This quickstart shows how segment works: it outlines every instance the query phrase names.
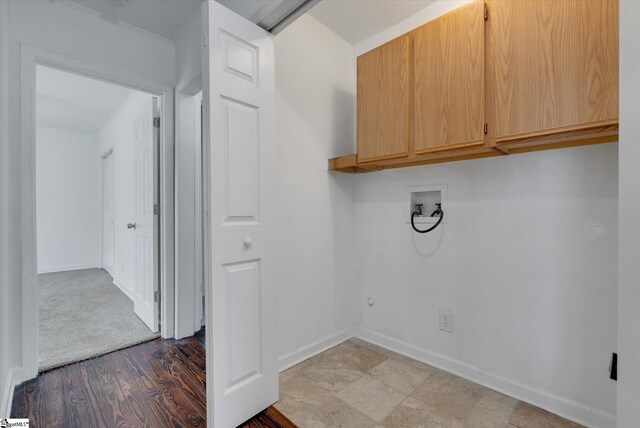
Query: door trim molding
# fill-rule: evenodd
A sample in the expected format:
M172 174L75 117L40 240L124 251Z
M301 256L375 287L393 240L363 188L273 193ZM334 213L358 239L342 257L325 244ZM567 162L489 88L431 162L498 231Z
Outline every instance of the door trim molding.
M200 168L200 175L196 174L197 169L196 159L201 157L195 153L196 142L199 138L196 134L199 130L196 125L201 113L196 102L197 94L203 91L201 67L198 68L191 77L186 79L186 83L179 84L176 89L175 110L175 128L176 138L175 163L176 167L175 174L176 221L175 238L176 245L175 260L175 335L177 339L190 336L201 329L204 313L202 313L202 318L196 321L195 316L198 312L198 298L201 306L203 294L200 290L205 277L198 278L198 250L204 264L204 249L195 245L198 243L196 222L203 219L203 210L202 191L200 197L200 214L195 209L195 204L199 197L196 191L198 187L196 183L198 179L202 181L204 172ZM190 154L190 150L184 150L190 146L194 148L193 159L184 159L185 153ZM185 210L184 206L194 205L194 210ZM194 169L185 168L186 164Z
M111 148L100 155L99 200L100 198L100 220L99 247L100 251L99 260L99 267L105 270L113 277L113 273L106 269L104 262L104 220L105 216L104 209L104 200L105 196L104 187L105 183L104 178L105 167L104 162L108 157L113 155L115 149ZM113 231L112 249L111 247L112 255L112 264L115 264L115 227ZM114 188L114 198L115 200L115 179L113 184ZM114 271L115 266L109 267ZM111 162L114 162L115 158L112 157ZM112 204L116 204L113 199ZM115 205L113 209L115 215ZM113 172L115 176L115 168ZM114 169L115 165L113 165Z
M35 377L38 372L38 311L34 310L37 300L36 198L35 183L35 133L36 129L35 114L36 102L35 98L36 66L41 65L73 73L142 91L158 97L161 102L161 110L160 185L160 287L163 298L161 302L161 336L170 339L174 334L174 141L173 125L174 95L172 86L142 78L121 69L95 64L23 43L20 47L21 67L20 71L21 145L22 166L21 179L22 238L22 373L25 380Z

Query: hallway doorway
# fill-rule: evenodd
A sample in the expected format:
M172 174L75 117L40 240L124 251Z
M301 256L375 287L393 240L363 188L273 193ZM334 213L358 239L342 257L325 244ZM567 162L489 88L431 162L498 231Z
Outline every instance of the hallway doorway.
M158 212L158 150L159 146L158 99L153 95L122 86L48 67L36 66L36 192L39 348L38 371L42 371L90 358L156 338L160 327L159 307Z

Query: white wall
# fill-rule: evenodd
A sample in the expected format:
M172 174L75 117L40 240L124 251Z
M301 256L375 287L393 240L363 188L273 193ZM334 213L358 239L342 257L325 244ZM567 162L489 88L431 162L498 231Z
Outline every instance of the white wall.
M201 73L202 65L202 15L200 7L192 15L181 29L175 41L175 74L177 83L176 87L181 88L190 82L193 78Z
M1 341L12 345L3 347L3 362L6 373L21 367L24 361L28 361L29 373L19 373L13 380L18 382L25 376L32 376L37 365L33 355L22 355L22 321L23 317L21 303L22 291L21 192L21 176L22 172L20 128L20 44L25 43L98 65L117 68L154 82L171 84L174 80L174 46L166 41L142 32L119 26L73 7L69 7L66 2L54 2L35 0L13 0L0 2L8 14L2 23L2 29L8 32L7 58L1 58L0 64L7 67L8 92L2 91L0 104L11 106L6 119L9 126L1 130L8 133L2 144L2 233L3 295L2 303L6 310L3 314L9 321ZM2 384L2 395L6 392L6 386Z
M358 304L362 309L364 334L377 341L386 340L394 347L514 395L577 419L599 426L612 426L616 403L615 383L607 378L610 356L616 349L617 207L617 145L604 145L379 172L357 176L356 193L356 240L359 246L357 263L362 291ZM407 187L417 185L447 185L448 198L443 202L446 224L425 236L413 232L409 224ZM438 330L438 310L454 311L454 334ZM377 304L369 308L364 301L372 296ZM555 398L573 403L553 402Z
M282 367L337 338L357 320L354 304L356 299L354 276L353 176L328 173L327 158L354 151L355 72L352 47L312 17L305 15L275 37L276 73L276 133L278 236L277 254L279 278L279 349Z
M96 157L96 160L113 149L114 174L115 178L114 191L114 232L115 238L113 279L115 284L121 288L127 295L132 296L135 289L135 232L125 226L135 220L135 119L153 96L143 93L134 91L114 115L102 128L98 134L99 153Z
M640 332L640 288L639 284L640 272L640 171L638 167L640 156L640 125L638 118L640 111L640 52L637 45L640 38L640 2L630 1L620 1L620 131L619 156L619 223L618 320L618 341L619 363L618 398L618 428L632 428L637 426L640 419Z
M36 136L36 190L38 271L42 273L96 267L100 266L100 167L98 155L98 143L95 134L84 133L38 126Z

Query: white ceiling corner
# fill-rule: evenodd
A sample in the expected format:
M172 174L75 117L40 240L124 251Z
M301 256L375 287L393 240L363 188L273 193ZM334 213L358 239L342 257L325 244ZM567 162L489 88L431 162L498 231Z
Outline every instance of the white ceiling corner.
M434 2L434 0L323 0L309 11L310 15L318 20L349 43L354 45L408 18Z
M38 126L44 126L78 132L97 133L109 120L126 100L135 91L131 89L78 75L45 67L38 66L36 82L36 122Z

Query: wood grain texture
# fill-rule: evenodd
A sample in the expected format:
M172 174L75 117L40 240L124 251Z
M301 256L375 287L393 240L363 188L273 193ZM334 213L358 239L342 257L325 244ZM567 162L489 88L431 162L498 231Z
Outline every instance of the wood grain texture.
M193 337L177 341L159 339L99 357L46 372L16 388L12 408L12 417L28 417L34 427L190 427L206 427L206 363L204 347L204 330ZM295 427L285 416L268 408L242 425L243 428L291 428Z
M347 155L329 159L328 162L328 170L341 172L352 173L370 172L373 169L366 166L366 164L358 165L357 160L357 155L352 153L351 155Z
M523 1L487 0L488 15L487 28L487 75L495 125L494 138L497 143L543 134L550 135L554 129L564 133L567 127L579 129L594 123L618 122L618 0L529 0Z
M612 125L605 125L577 130L571 129L564 132L556 132L551 135L543 135L520 139L514 139L506 142L497 147L501 150L505 151L509 154L521 153L559 148L573 147L618 141L618 124Z
M485 121L484 108L484 4L482 0L476 0L426 24L414 31L414 89L415 153L424 153L448 147L470 147L484 144L484 125Z
M370 172L379 170L433 164L475 159L505 155L507 153L487 147L471 147L466 149L461 149L433 152L421 154L412 154L406 157L395 159L384 159L363 164L355 164L350 167L345 167L333 170L340 172L351 173L357 173ZM347 158L344 162L348 162Z
M357 62L357 126L358 162L362 162L406 156L409 150L410 104L410 66L409 62L410 46L410 35L404 35L358 57Z

